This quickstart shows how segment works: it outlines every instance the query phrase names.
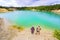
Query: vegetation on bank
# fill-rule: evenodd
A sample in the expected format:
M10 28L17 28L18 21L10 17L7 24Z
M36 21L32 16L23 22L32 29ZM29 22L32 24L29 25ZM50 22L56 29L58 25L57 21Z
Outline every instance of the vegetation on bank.
M32 7L20 7L22 8L19 7L16 9L21 10L32 10L33 9L39 11L48 11L55 10L59 10L60 8L60 4L56 4L56 5L44 6Z
M59 40L60 40L60 31L56 30L54 32L54 37L58 39Z
M13 25L9 27L9 29L14 30L20 31L19 32L24 30L25 29L21 26L15 25Z
M53 5L45 6L41 6L29 7L6 7L0 6L0 8L4 8L8 10L8 11L19 10L31 10L42 11L48 11L55 10L59 10L60 8L60 4L55 4L57 5Z

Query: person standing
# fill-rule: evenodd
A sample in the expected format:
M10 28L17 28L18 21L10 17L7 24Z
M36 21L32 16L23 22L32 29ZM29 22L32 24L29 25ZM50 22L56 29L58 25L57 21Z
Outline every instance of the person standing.
M33 26L31 29L31 34L34 34L35 28Z
M40 34L41 29L39 25L36 29L36 34Z

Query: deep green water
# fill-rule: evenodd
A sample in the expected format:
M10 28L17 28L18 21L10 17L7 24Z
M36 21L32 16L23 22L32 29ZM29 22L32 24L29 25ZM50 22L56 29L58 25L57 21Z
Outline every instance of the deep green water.
M40 12L28 11L16 11L12 12L9 12L1 14L0 13L0 17L6 18L7 19L11 21L9 22L13 22L12 23L17 25L27 27L25 28L35 26L36 28L39 24L41 27L52 29L60 29L60 15L57 15L51 12Z

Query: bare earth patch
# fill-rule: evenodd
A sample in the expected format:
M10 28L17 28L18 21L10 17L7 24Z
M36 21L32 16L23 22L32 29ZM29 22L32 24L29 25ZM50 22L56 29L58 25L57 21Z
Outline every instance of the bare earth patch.
M27 29L21 32L18 32L17 35L18 36L16 36L11 40L58 40L52 36L52 31L48 30L43 30L42 28L41 33L40 35L33 34L33 36L30 32L30 29Z

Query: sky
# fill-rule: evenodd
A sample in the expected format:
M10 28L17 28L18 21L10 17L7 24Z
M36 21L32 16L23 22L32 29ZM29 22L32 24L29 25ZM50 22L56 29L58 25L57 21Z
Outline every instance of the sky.
M31 6L38 6L51 5L56 4L60 4L60 0L0 0L0 6L5 6L10 7L11 6L18 7Z

